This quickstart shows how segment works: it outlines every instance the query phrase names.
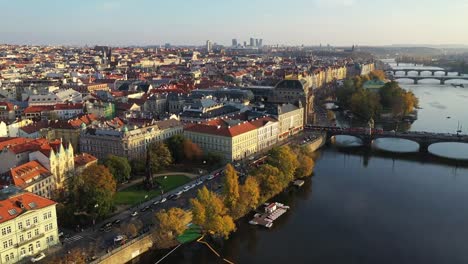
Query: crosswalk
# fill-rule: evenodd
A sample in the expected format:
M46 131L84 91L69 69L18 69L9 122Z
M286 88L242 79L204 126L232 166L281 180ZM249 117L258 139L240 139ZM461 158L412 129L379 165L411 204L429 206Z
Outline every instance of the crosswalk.
M76 236L73 236L69 238L65 238L64 241L64 242L69 243L71 243L79 240L83 238L83 237L79 235L74 235Z

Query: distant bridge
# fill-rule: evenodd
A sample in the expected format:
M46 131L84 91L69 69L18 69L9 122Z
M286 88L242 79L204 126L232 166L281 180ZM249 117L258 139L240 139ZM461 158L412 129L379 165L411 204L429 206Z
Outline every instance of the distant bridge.
M392 77L393 80L405 79L409 79L413 80L414 84L418 84L420 80L428 79L432 79L439 80L440 84L443 85L444 85L446 81L451 80L468 80L468 76L460 76L462 75L454 76L410 76L404 75L406 76L397 75Z
M421 76L421 73L426 72L432 73L431 74L431 76L435 76L436 75L434 74L439 72L444 74L442 75L448 76L448 75L450 71L445 69L428 69L420 68L422 69L412 68L400 68L398 69L391 69L386 71L388 72L392 72L394 76L395 75L399 72L402 73L404 73L404 76L408 76L408 74L413 72L417 73L417 76ZM461 76L462 75L460 71L459 73L458 71L457 76Z
M468 135L445 133L412 132L392 132L379 130L375 130L372 134L369 134L369 129L361 128L342 129L337 127L326 127L310 126L305 128L308 129L327 132L327 138L329 139L338 135L346 135L353 136L360 139L363 143L363 145L371 146L373 141L380 138L396 138L409 140L418 143L420 152L427 152L430 145L437 143L449 143L453 142L458 143L468 143Z

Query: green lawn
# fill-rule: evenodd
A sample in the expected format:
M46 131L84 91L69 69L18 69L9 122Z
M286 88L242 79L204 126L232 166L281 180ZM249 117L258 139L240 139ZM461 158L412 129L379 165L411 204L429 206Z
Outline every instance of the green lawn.
M153 198L161 194L161 190L158 188L148 191L144 189L143 183L140 183L125 189L116 193L114 201L115 201L116 205L134 205L144 201L145 199L145 195L148 195L148 200ZM189 177L182 175L171 175L166 177L162 176L155 179L155 183L156 182L161 185L164 192L165 193L169 191L187 183L191 181Z
M178 242L182 244L194 241L201 237L201 231L200 227L194 224L190 224L190 227L182 234L177 238Z

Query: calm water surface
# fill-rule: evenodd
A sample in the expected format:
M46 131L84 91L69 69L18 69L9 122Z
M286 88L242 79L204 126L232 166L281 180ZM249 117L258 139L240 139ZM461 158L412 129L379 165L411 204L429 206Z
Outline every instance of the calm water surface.
M350 263L363 264L386 263L413 264L417 263L432 264L446 263L461 264L468 263L468 174L468 169L449 165L434 164L426 161L422 154L415 154L414 160L407 159L396 154L391 157L378 157L355 151L346 154L331 147L322 150L316 165L315 174L301 189L292 189L279 196L277 200L291 206L291 210L277 221L271 230L248 225L246 219L239 222L237 231L227 242L213 245L224 257L236 263ZM419 118L409 129L413 131L455 132L459 123L468 130L468 88L455 88L448 85L441 86L430 80L426 83L416 85L402 84L406 88L412 90L420 99L422 108L418 114ZM223 263L203 245L194 243L180 248L162 263ZM465 155L468 151L464 146L434 145L432 150L451 155ZM162 252L151 252L141 257L138 263L155 263L161 256ZM400 143L379 142L394 148ZM409 148L414 146L402 145Z

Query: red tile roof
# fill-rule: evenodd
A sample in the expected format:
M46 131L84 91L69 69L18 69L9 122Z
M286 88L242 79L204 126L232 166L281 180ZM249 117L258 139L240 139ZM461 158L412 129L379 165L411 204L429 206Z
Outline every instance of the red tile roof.
M11 137L2 137L4 138L0 138L0 150L4 149L5 147L14 145L18 144L22 144L29 141L32 141L32 139L25 138Z
M55 204L55 202L46 198L27 192L16 194L11 196L4 200L0 200L0 223L3 223L13 219L22 214L23 212L33 210L41 209ZM23 208L19 205L22 204Z
M34 160L21 165L16 167L10 170L13 184L19 187L25 187L29 182L27 181L30 181L37 177L42 176L47 176L51 175L50 171L44 167L38 162Z
M30 113L34 113L47 111L51 111L55 108L53 107L55 106L49 105L45 106L28 106L24 111L25 114Z
M268 122L276 122L277 120L271 117L264 117L260 118L250 121L251 124L258 128L265 126Z
M77 155L74 157L75 167L78 167L85 166L90 163L98 161L97 160L97 158L90 154L86 153L82 153L78 155Z
M14 105L12 103L8 102L0 102L0 106L6 106L6 110L9 111L13 111L14 109Z
M19 128L19 129L28 134L31 134L36 132L40 130L41 129L48 127L48 122L46 121L41 121L39 122L35 122L29 125Z
M227 137L234 137L256 129L258 128L248 122L243 122L239 124L231 126L221 120L219 121L210 121L210 123L196 124L187 126L184 130L198 133L209 134Z

